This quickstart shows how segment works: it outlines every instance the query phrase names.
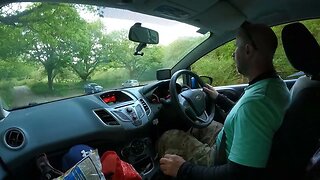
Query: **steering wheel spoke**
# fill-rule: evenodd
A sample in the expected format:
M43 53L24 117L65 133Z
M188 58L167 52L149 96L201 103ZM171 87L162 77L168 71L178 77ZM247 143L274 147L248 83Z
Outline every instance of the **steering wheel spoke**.
M179 102L178 100L178 102L180 105L183 111L186 111L187 108L191 108L191 107L188 101L186 101L188 100L184 98L183 95L179 94L178 97Z
M204 113L202 115L198 116L197 120L198 120L204 123L208 122L210 120L208 115L206 111L204 111Z

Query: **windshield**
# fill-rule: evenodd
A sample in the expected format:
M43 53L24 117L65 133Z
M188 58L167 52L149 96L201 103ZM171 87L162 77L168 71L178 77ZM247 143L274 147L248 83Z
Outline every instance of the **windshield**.
M197 32L198 28L174 21L136 13L130 11L92 6L71 4L37 3L14 3L1 8L0 15L0 29L1 33L0 46L0 95L7 109L11 109L86 94L99 92L110 89L121 88L143 85L156 80L156 69L171 68L184 56L208 37L209 33L203 35ZM159 44L149 45L142 51L144 55L133 55L138 44L128 40L128 33L131 26L137 22L142 23L142 26L155 30L159 32ZM95 86L87 85L95 82ZM130 78L136 80L129 82Z

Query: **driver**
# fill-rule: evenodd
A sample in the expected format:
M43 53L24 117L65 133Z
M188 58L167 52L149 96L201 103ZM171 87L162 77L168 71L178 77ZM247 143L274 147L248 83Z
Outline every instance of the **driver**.
M281 78L277 75L272 62L277 46L277 38L272 29L265 25L259 24L251 24L245 21L239 29L236 39L236 49L233 54L238 72L247 77L249 81L249 85L245 88L244 93L235 105L224 96L220 94L212 87L208 85L202 89L221 107L228 112L224 125L220 132L221 125L214 121L206 130L191 130L196 132L187 133L179 130L170 130L166 132L160 137L158 146L160 158L160 167L164 174L182 179L260 179L268 160L274 134L280 126L290 99L289 92L286 85ZM216 140L211 140L204 132L209 134L213 139L217 136Z

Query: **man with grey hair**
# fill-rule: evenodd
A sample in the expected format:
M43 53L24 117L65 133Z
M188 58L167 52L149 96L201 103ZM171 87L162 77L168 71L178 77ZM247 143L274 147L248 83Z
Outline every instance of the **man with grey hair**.
M213 144L206 143L188 133L178 130L170 130L166 132L160 137L158 146L160 158L160 167L164 174L182 179L258 179L260 178L267 163L271 147L274 134L278 129L282 123L285 112L290 100L289 92L283 80L277 75L273 65L273 58L278 44L276 35L269 26L259 24L251 24L245 21L239 29L236 38L236 49L233 55L238 72L248 78L250 84L245 89L243 95L235 105L226 97L220 94L212 87L208 85L202 89L221 107L228 113L223 128L215 122L209 127L215 132L209 132L213 135L217 134L217 137Z

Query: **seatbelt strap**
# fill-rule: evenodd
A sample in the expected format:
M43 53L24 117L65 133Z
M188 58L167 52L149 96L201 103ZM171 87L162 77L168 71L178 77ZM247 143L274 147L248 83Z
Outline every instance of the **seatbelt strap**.
M222 136L220 144L217 148L217 152L216 150L215 156L214 165L220 165L225 164L227 163L226 150L226 137L224 129L222 129Z

